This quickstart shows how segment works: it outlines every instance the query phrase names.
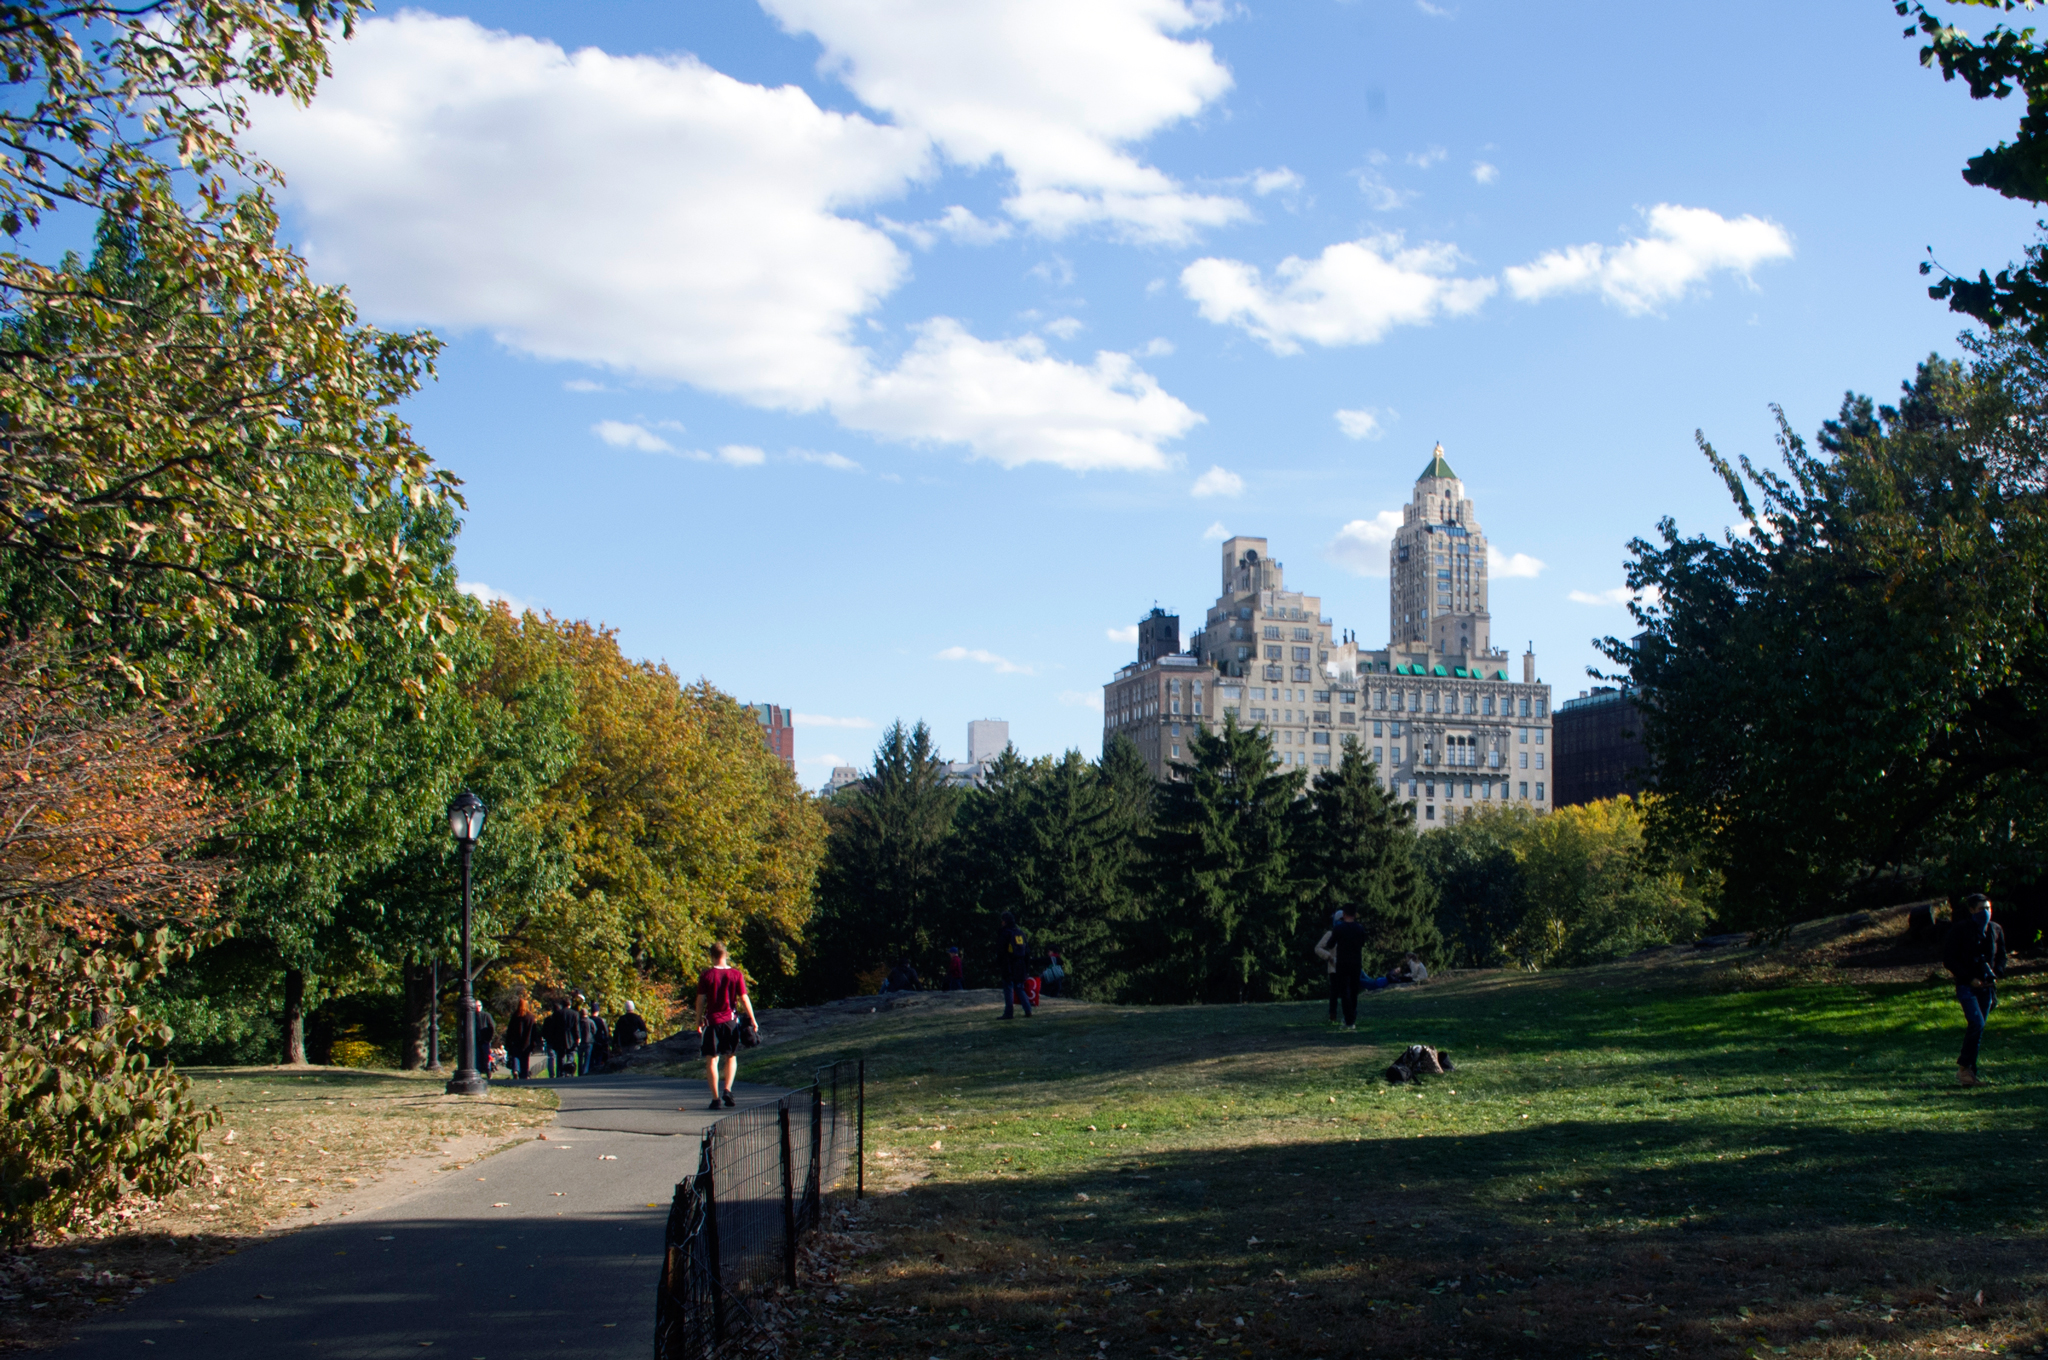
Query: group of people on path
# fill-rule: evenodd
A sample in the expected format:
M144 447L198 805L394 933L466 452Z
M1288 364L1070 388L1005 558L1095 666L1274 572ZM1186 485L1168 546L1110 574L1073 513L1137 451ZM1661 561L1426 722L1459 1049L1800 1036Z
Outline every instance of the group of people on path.
M1329 979L1329 1020L1337 1021L1341 1009L1344 1029L1355 1030L1358 998L1361 990L1375 992L1391 986L1419 984L1428 980L1428 968L1416 953L1408 951L1398 965L1384 976L1369 976L1364 972L1363 954L1369 938L1354 904L1347 904L1335 911L1329 928L1314 947L1315 956L1324 961Z
M630 999L608 1021L601 1005L587 1000L580 992L558 995L542 1005L521 994L506 1025L501 1055L512 1077L518 1081L531 1079L534 1054L543 1054L548 1079L588 1075L606 1070L616 1058L621 1058L649 1041L647 1024ZM491 1053L496 1026L477 1001L478 1055Z

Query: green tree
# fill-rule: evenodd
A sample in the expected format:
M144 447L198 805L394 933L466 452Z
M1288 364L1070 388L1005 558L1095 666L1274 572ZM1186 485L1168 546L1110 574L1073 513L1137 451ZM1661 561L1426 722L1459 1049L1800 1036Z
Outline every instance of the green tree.
M1438 904L1437 923L1451 963L1465 967L1486 967L1523 963L1512 950L1530 906L1516 846L1536 816L1524 806L1487 809L1420 837L1416 856L1419 867L1433 887Z
M1377 767L1353 736L1346 735L1337 767L1319 772L1310 782L1307 796L1295 805L1294 843L1298 874L1308 900L1318 913L1355 903L1368 934L1368 957L1388 962L1411 949L1433 965L1442 962L1443 942L1435 923L1435 894L1417 866L1413 805L1394 798L1382 784ZM1311 926L1328 917L1311 915Z
M1277 767L1271 735L1238 725L1228 714L1222 730L1196 732L1190 740L1191 762L1174 764L1174 779L1158 789L1154 827L1145 849L1153 892L1133 970L1133 992L1144 999L1160 1002L1242 1002L1286 999L1301 992L1303 975L1298 934L1303 899L1294 875L1289 808L1301 786L1295 776Z
M907 730L899 720L884 733L868 776L827 809L828 838L825 860L818 878L818 910L804 969L806 992L815 997L852 995L868 973L901 957L931 958L948 943L957 919L951 910L947 869L952 861L948 844L963 794L947 784L946 770L926 723Z
M1930 358L1893 408L1850 396L1813 451L1780 420L1785 476L1729 463L1700 441L1728 488L1744 527L1723 540L1683 535L1667 518L1656 542L1633 542L1629 585L1654 595L1636 609L1641 638L1600 644L1639 688L1659 794L1649 816L1653 843L1698 849L1701 870L1721 875L1731 925L1776 925L1829 911L1860 883L1895 877L1904 892L1994 883L1993 893L2036 883L2043 873L2048 797L2038 773L2048 755L2048 529L2042 355L2008 333L1977 342L1970 366Z

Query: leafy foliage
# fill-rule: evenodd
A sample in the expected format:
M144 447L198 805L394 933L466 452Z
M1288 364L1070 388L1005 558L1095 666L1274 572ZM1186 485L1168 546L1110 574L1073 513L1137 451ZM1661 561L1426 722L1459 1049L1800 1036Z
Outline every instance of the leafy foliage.
M1298 872L1308 896L1332 910L1355 904L1368 935L1367 957L1390 962L1411 949L1431 964L1442 961L1442 940L1435 923L1435 894L1417 867L1413 805L1398 800L1383 786L1376 766L1354 737L1346 736L1337 767L1319 772L1310 782L1307 796L1295 805Z
M1724 541L1682 535L1667 518L1657 543L1634 541L1629 584L1659 598L1635 610L1644 631L1636 644L1606 638L1602 650L1629 671L1644 698L1645 731L1662 797L1651 807L1651 836L1663 847L1698 847L1703 870L1723 875L1733 924L1773 925L1824 913L1856 884L1884 874L1939 891L1996 883L1995 892L2038 882L2044 865L2042 764L2048 748L2048 608L2041 589L2048 560L2042 355L2009 333L1978 343L1970 366L1930 358L1893 408L1850 396L1813 451L1779 419L1785 475L1730 464L1701 441L1747 526Z

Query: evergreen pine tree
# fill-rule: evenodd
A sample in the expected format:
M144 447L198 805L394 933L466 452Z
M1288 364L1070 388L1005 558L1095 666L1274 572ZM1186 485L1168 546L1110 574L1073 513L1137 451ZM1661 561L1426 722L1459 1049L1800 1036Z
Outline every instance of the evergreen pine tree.
M1145 843L1154 895L1136 949L1142 961L1137 990L1145 999L1162 1002L1237 1002L1285 999L1301 992L1301 970L1293 957L1302 901L1291 868L1289 810L1300 784L1276 765L1272 738L1227 716L1222 731L1195 733L1191 740L1192 763L1175 763L1176 778L1158 789L1155 827Z
M1413 806L1395 798L1382 784L1377 767L1354 737L1346 736L1339 766L1316 775L1305 798L1295 806L1297 865L1305 891L1320 911L1335 911L1347 903L1355 904L1368 935L1366 958L1385 964L1411 949L1433 965L1442 958L1442 941L1434 920L1435 893L1417 864Z

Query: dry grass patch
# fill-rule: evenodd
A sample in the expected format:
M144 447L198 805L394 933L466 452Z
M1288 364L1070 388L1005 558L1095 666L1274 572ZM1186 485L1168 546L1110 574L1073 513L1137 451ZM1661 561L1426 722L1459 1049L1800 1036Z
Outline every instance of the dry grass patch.
M438 1153L454 1142L490 1149L551 1121L557 1102L553 1091L496 1084L485 1098L449 1097L441 1091L447 1074L283 1067L188 1070L199 1102L216 1106L224 1119L202 1139L207 1172L200 1184L159 1202L130 1203L90 1229L0 1257L0 1348L43 1347L61 1338L65 1322L97 1307L118 1303L229 1253L279 1223L315 1215L336 1199L373 1185L394 1160Z

